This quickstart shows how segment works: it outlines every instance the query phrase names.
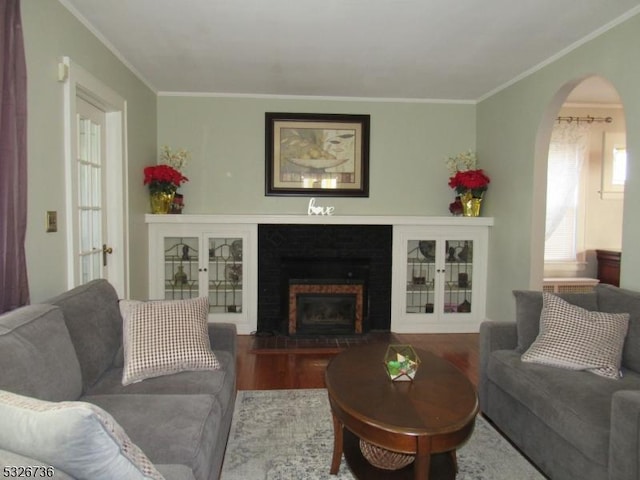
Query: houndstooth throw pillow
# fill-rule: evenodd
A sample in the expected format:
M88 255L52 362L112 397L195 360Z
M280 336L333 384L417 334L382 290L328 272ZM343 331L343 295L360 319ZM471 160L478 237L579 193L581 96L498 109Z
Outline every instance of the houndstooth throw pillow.
M76 478L88 478L96 480L120 479L153 480L160 480L164 478L137 445L133 443L124 430L108 412L93 404L77 401L49 402L0 390L0 449L5 449L39 461L52 466Z
M543 307L540 320L540 332L535 341L522 356L522 361L543 364L575 370L587 370L605 377L616 379L621 377L620 366L623 346L628 327L629 313L613 314L586 310L571 304L554 295L544 292L543 297Z
M122 384L127 385L148 378L192 370L219 370L220 365L210 346L207 323L209 303L206 297L194 299L166 301L137 302L129 305L128 311L123 320L124 366Z

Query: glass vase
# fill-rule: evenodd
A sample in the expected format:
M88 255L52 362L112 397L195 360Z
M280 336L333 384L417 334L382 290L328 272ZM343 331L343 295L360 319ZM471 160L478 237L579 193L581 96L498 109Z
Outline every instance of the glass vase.
M168 193L164 192L154 192L150 194L151 213L156 214L168 214L170 210L171 206L173 202L175 192Z

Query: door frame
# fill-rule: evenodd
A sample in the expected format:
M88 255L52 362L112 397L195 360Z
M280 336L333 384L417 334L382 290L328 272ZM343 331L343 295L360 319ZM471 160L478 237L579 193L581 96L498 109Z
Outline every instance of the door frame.
M65 164L65 211L67 254L67 288L77 287L77 274L74 255L77 240L74 227L75 201L73 197L74 185L75 160L77 156L77 145L76 98L80 97L105 112L106 170L106 190L109 194L109 198L104 207L107 218L107 236L104 240L113 250L110 260L108 280L115 288L120 298L129 298L129 292L128 201L127 148L126 124L127 118L127 101L68 57L63 57L58 66L58 80L64 83L64 136Z

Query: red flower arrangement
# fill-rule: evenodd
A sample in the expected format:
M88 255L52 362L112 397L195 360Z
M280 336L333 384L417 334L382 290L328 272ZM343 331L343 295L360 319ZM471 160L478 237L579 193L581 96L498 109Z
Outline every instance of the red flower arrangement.
M470 191L473 197L480 198L485 190L486 191L490 182L489 178L482 169L458 171L450 178L448 183L451 188L455 189L457 194L460 195Z
M176 169L168 165L161 164L145 167L144 170L144 185L149 185L149 189L151 193L175 193L176 189L183 183L189 180Z

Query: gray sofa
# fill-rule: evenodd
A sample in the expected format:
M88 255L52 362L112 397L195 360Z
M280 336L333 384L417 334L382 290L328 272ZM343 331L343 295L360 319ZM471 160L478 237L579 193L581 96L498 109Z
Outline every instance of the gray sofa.
M212 480L219 477L232 417L236 395L236 330L233 324L208 324L211 348L221 364L221 369L214 371L189 371L148 379L126 386L121 383L124 362L122 348L122 319L115 290L106 280L96 280L58 296L45 304L28 306L0 316L0 390L54 402L79 400L99 406L111 415L166 479ZM32 466L41 464L36 460L0 448L0 466L13 465ZM55 478L70 478L59 470Z
M484 322L480 329L480 363L479 396L481 411L527 456L552 480L623 480L640 478L640 293L605 285L598 285L593 293L559 295L569 302L587 309L613 313L630 313L629 328L625 340L622 359L623 378L616 380L609 379L584 371L575 371L532 363L523 363L520 358L537 336L542 303L542 292L516 291L516 322Z

